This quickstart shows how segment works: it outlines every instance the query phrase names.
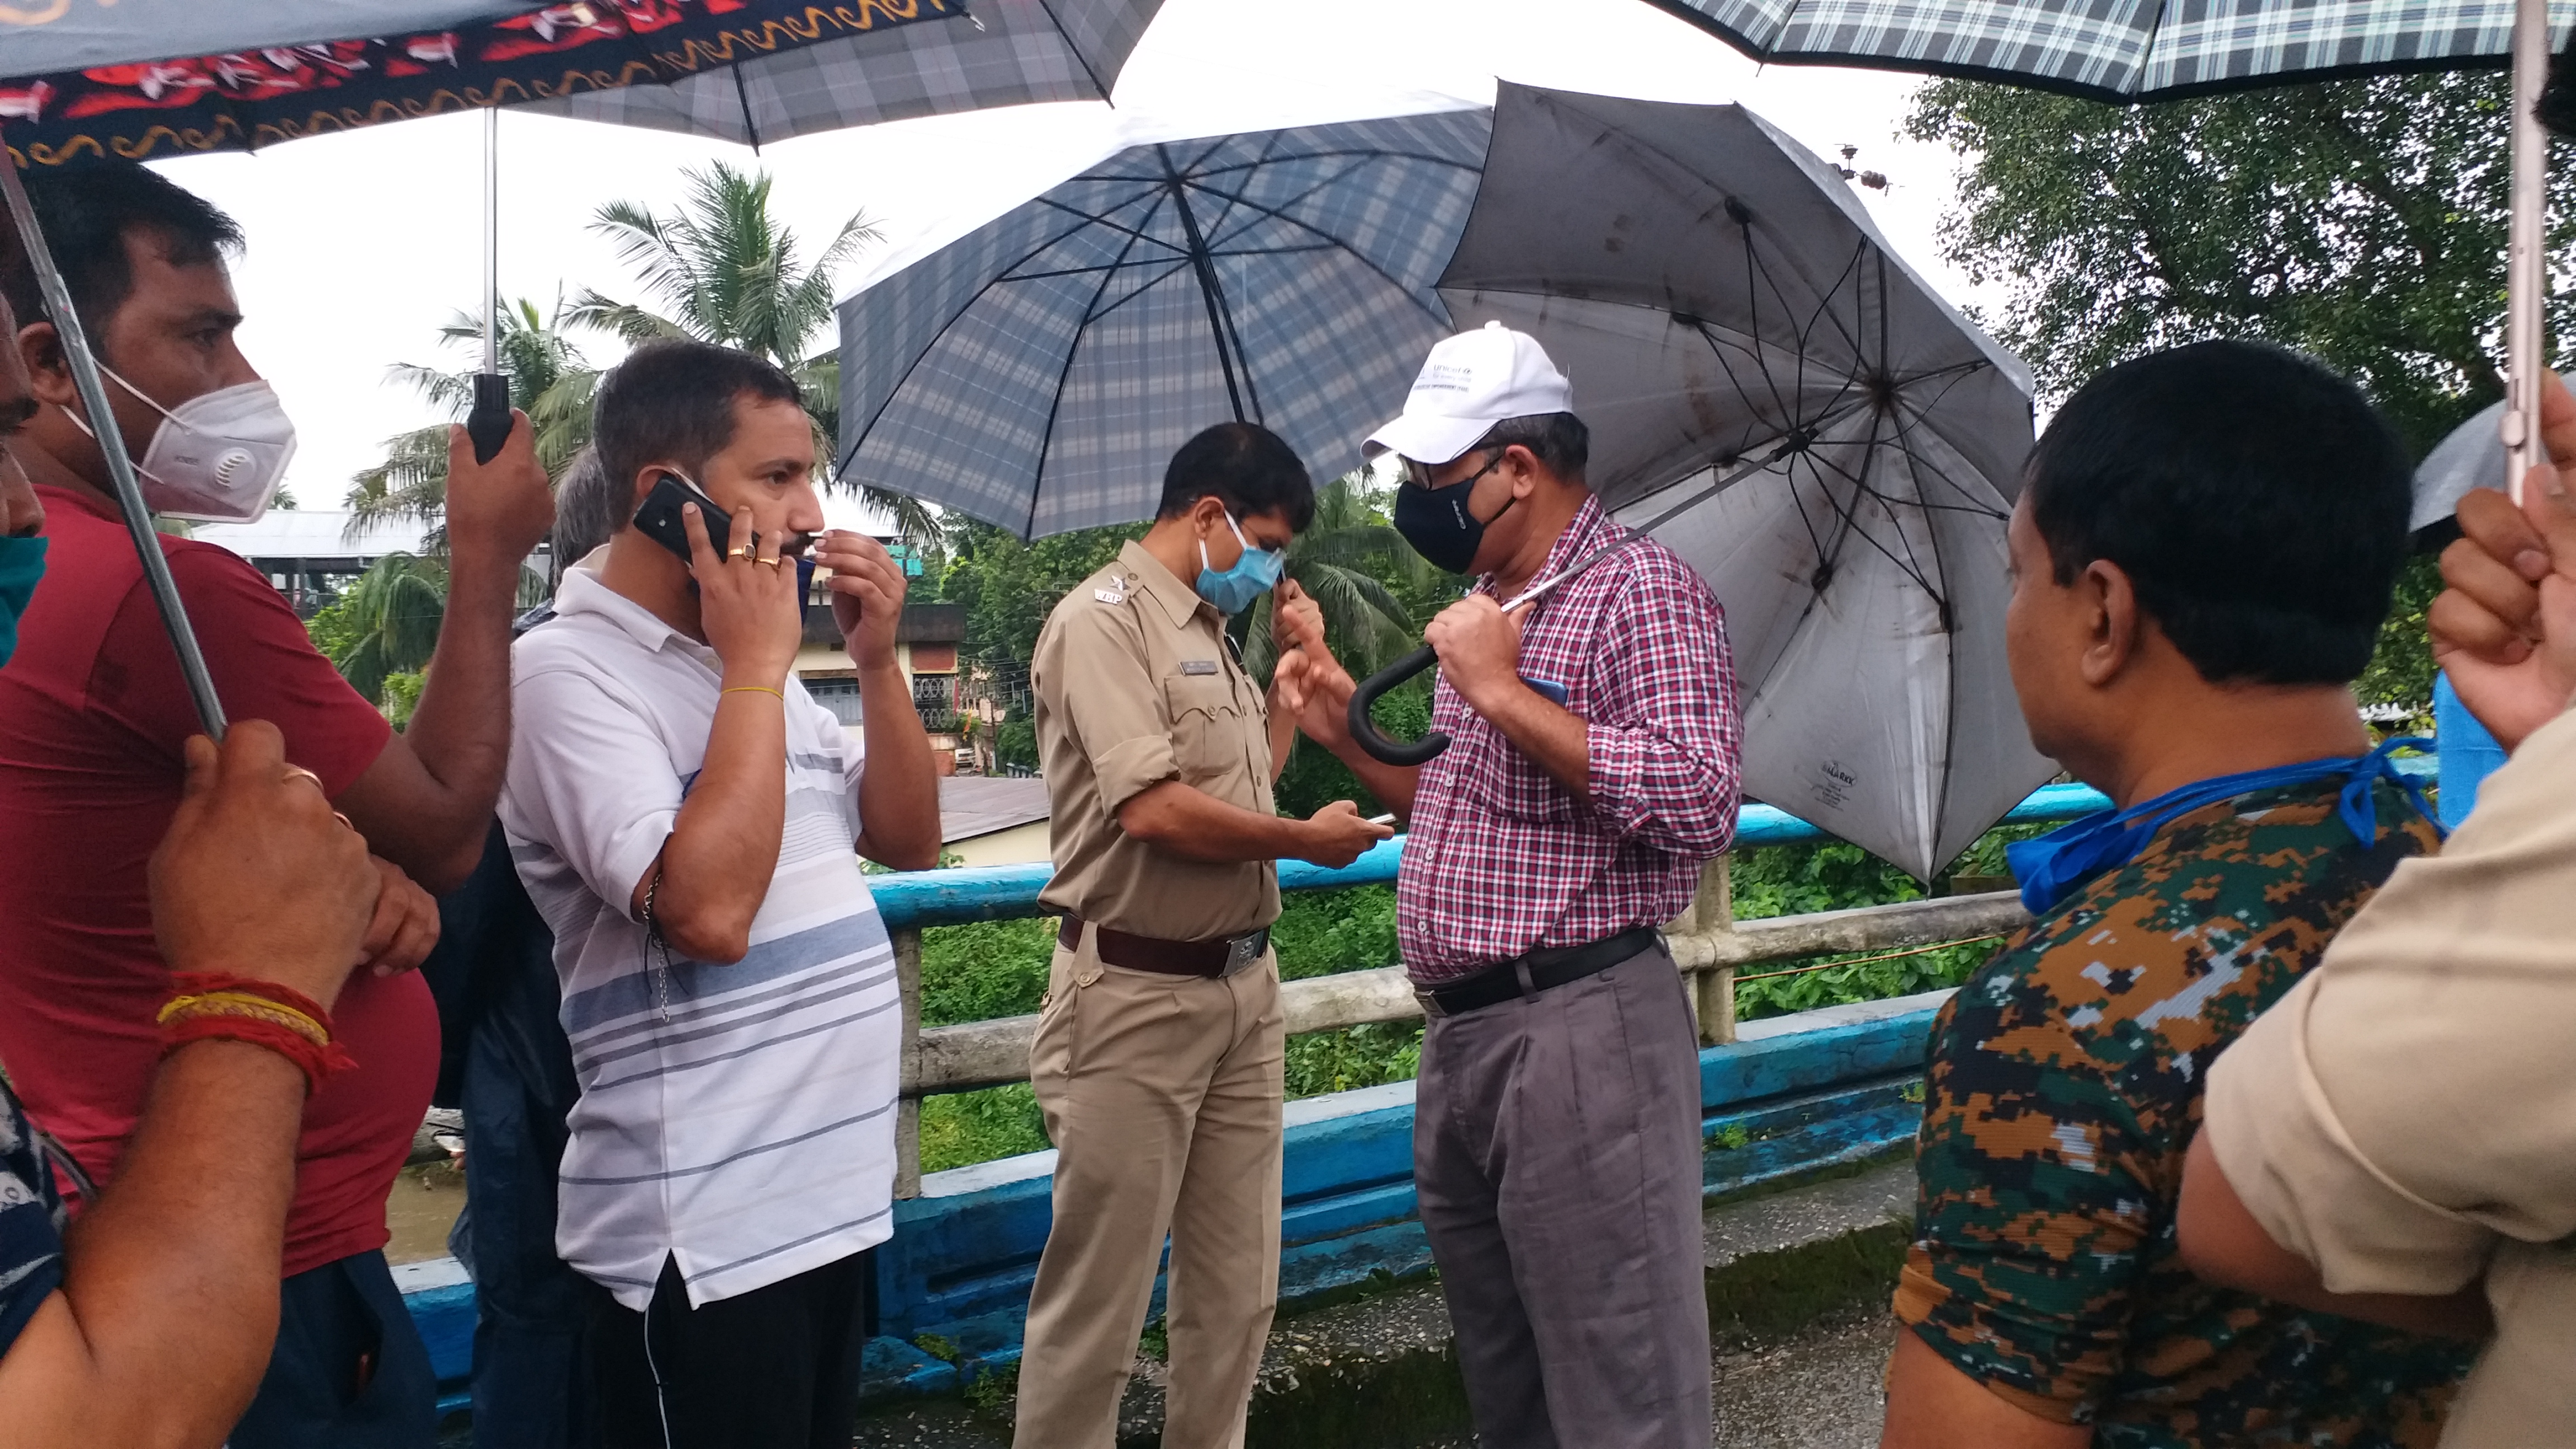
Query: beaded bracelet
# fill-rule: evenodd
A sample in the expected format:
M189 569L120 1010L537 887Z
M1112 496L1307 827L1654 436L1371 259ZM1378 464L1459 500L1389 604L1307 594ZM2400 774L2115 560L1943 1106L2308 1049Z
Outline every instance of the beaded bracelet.
M216 973L176 973L173 978L174 994L157 1015L163 1030L163 1056L194 1041L224 1039L260 1046L285 1056L303 1071L310 1090L317 1090L325 1078L356 1063L334 1040L330 1017L324 1009L305 995L281 984Z

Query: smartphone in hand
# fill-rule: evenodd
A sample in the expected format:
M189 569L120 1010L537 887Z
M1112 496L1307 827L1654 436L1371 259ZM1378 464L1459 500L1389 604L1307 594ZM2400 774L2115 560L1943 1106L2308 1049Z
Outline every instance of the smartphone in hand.
M712 549L721 558L729 547L730 516L691 481L668 469L659 472L632 521L640 532L662 544L685 563L691 562L691 547L681 510L685 503L697 503Z

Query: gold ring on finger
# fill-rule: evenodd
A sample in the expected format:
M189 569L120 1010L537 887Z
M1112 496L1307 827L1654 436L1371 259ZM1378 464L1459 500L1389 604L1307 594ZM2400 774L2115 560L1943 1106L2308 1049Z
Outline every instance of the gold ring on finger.
M775 570L783 562L782 558L776 557L757 557L756 561Z
M319 776L310 770L290 764L283 766L283 779L299 779L308 781L327 795L327 789Z
M754 557L754 551L751 545L746 544L735 547L727 551L729 557L738 560L746 560Z

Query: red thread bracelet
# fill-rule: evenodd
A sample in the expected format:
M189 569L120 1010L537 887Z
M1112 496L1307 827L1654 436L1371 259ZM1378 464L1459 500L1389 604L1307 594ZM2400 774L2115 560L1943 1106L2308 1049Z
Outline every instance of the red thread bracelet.
M173 978L175 994L163 1011L163 1056L198 1040L234 1040L271 1050L293 1062L305 1074L309 1091L317 1091L325 1077L354 1066L356 1061L334 1040L329 1014L304 994L277 983L215 973L176 973ZM319 1028L322 1040L284 1023L220 1008L193 1013L187 1009L199 998L228 996L259 998Z

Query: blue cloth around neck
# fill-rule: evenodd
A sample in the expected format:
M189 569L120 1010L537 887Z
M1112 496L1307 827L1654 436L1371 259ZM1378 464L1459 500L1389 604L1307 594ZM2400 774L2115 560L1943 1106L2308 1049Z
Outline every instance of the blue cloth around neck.
M2343 776L2338 815L2364 847L2375 844L2378 832L2373 785L2384 778L2400 786L2427 820L2435 816L2416 782L2396 771L2393 754L2402 747L2426 748L2430 742L2414 736L2389 740L2364 756L2336 756L2206 779L2125 808L2100 812L2071 822L2043 836L2005 846L2008 866L2020 884L2024 906L2035 917L2044 915L2087 881L2136 859L2165 824L2192 811L2251 792Z
M2434 692L2435 745L2440 764L2439 818L2446 829L2456 828L2472 811L2483 779L2504 764L2507 753L2461 702L2446 672L2437 673Z

